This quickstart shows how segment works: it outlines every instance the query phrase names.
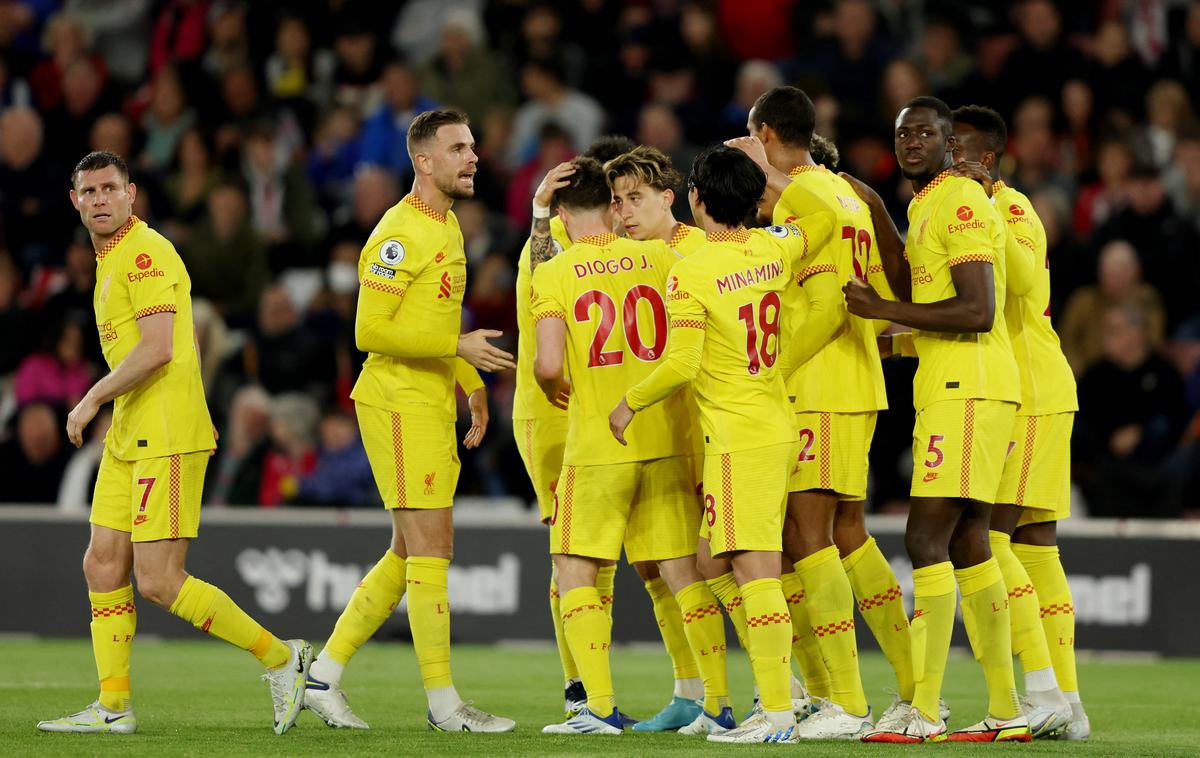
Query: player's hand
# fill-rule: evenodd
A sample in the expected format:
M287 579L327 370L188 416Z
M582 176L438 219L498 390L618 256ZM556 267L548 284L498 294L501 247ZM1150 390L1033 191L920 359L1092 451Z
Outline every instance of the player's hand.
M980 162L968 161L964 160L954 164L947 172L951 175L971 179L980 183L989 198L993 196L993 178L990 172Z
M492 345L486 340L501 337L504 333L496 330L480 329L459 336L456 355L462 358L476 368L492 372L514 368L515 364L511 354Z
M562 410L568 410L571 389L571 385L569 380L564 377L561 380L553 396L547 396L547 400L554 406Z
M533 203L539 206L546 207L550 206L553 198L554 192L570 184L570 177L576 172L577 168L572 162L562 162L549 171L537 188L533 198Z
M884 334L877 337L877 345L880 358L885 359L889 358L894 355L893 348L893 342L892 335L888 334Z
M83 431L97 413L99 409L99 405L93 401L88 394L82 399L68 415L66 430L70 441L77 449L83 445Z
M474 391L468 398L468 403L471 419L471 426L463 440L463 444L466 449L475 449L480 445L485 435L489 421L489 417L486 388L481 388Z
M619 403L610 414L609 419L610 430L617 441L623 446L627 445L624 435L625 431L634 418L635 413L628 404L624 396Z
M1139 425L1129 424L1116 429L1112 434L1109 441L1109 446L1112 453L1119 458L1125 458L1134 452L1141 440L1141 429Z
M864 318L883 318L881 310L885 302L865 279L852 277L843 288L848 310L851 314Z
M866 203L873 206L882 205L882 201L877 192L863 181L845 172L838 172L838 176L851 185L857 195Z
M216 443L219 439L219 432L214 424L212 428L214 439L214 444L213 448L209 452L209 458L215 456L218 447Z
M763 143L756 137L746 136L725 140L724 145L730 147L740 150L752 159L761 168L765 171L769 165Z

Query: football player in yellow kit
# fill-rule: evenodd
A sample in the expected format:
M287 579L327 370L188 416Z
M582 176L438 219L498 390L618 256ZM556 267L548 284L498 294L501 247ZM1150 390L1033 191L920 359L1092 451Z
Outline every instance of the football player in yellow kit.
M1007 291L1005 317L1021 377L1021 401L991 522L990 544L1006 580L1013 626L1013 652L1020 658L1027 686L1023 704L1035 738L1061 733L1067 739L1087 739L1091 729L1079 697L1075 668L1073 602L1058 553L1055 524L1070 515L1070 439L1077 402L1074 377L1049 318L1050 278L1045 231L1027 196L994 177L1007 142L1007 129L1002 117L993 109L967 105L954 111L956 160L981 172L975 177L987 183L1006 228Z
M863 740L884 742L963 741L1027 741L1032 737L1017 700L1011 656L1010 619L1003 575L989 547L987 532L1020 395L1019 377L1004 316L1005 290L1005 235L1002 222L978 183L948 174L954 140L950 109L937 98L919 96L902 108L895 122L895 152L904 175L912 181L915 194L909 208L910 233L903 248L878 196L868 193L883 264L898 301L883 300L866 282L856 278L844 287L849 312L867 318L879 318L912 327L919 365L914 387L916 417L911 507L905 543L914 566L914 609L911 631L916 685L912 704L903 715L865 735ZM938 708L956 605L955 583L962 592L964 621L974 652L983 667L989 696L987 717L949 735Z

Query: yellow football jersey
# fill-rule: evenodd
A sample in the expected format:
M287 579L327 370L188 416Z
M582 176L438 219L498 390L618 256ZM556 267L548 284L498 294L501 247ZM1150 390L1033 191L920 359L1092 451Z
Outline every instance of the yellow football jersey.
M521 420L560 416L565 416L566 412L554 406L546 399L534 377L534 362L536 351L536 335L532 309L532 282L533 272L530 266L530 243L527 239L519 257L516 281L516 301L518 332L517 364L513 405L513 418ZM572 245L560 218L556 216L550 219L550 231L558 253Z
M563 460L566 465L592 465L641 461L691 453L690 425L677 423L688 416L683 394L673 397L649 413L650 419L627 438L627 447L616 442L609 431L608 416L627 390L652 372L667 351L668 327L664 291L668 273L680 256L660 240L635 241L606 234L579 238L570 248L538 266L533 275L534 321L558 317L566 322L565 366L571 382L571 395L568 407L568 435Z
M672 237L668 244L672 248L678 252L681 257L685 257L698 250L706 244L706 236L702 229L680 222L676 227Z
M386 212L372 233L361 254L359 264L360 290L355 332L360 341L367 330L396 345L386 353L371 350L350 396L355 400L382 409L409 414L431 416L451 421L457 416L454 396L457 342L461 326L461 307L466 286L466 261L461 231L453 211L442 215L411 193ZM404 355L406 348L420 341L428 348L414 356Z
M804 288L800 285L809 276L832 271L836 278L826 283L835 289L828 294L842 304L838 314L840 324L826 345L785 379L797 413L811 411L852 413L882 410L888 406L874 323L845 312L841 287L853 277L868 278L872 262L878 265L874 230L869 209L844 179L820 166L798 166L791 171L792 183L783 193L774 210L774 222L780 225L823 210L835 214L834 232L828 243L810 252L811 263L806 259L787 291L783 307L796 315L789 319L788 339L793 339L804 327Z
M979 183L942 172L913 198L908 209L909 231L905 251L911 269L912 303L933 303L955 296L951 267L967 262L984 262L992 264L995 293L995 315L991 331L982 333L946 333L913 329L913 338L919 362L914 384L914 404L919 410L939 400L972 398L1019 402L1021 386L1004 315L1006 274L1004 225Z
M98 253L94 306L103 355L111 371L116 369L141 339L137 319L159 313L174 313L172 360L140 386L114 399L113 422L104 442L108 452L118 460L131 461L213 449L215 443L196 352L190 294L191 282L183 263L171 243L134 215Z
M810 237L823 238L830 231L832 215L825 213L794 225L708 234L707 244L675 265L668 283L670 320L672 331L696 329L704 334L697 373L691 384L699 404L706 456L795 442L794 416L777 363L785 325L782 295L792 275L793 264L803 259ZM663 372L629 391L627 398L631 407L647 414L661 396L679 381ZM630 430L649 421L639 417Z
M1017 414L1027 416L1051 414L1078 410L1075 379L1050 320L1050 280L1046 236L1043 226L1026 195L997 180L993 186L994 203L1007 229L1006 247L1007 295L1004 308L1005 318L1021 381L1021 404Z

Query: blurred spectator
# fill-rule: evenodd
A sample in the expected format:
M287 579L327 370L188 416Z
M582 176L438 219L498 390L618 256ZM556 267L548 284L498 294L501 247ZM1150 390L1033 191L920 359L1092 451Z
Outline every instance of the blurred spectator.
M24 79L14 73L5 57L0 54L0 111L19 106L28 107L32 105L32 94L28 84Z
M150 38L149 71L152 77L166 66L173 63L186 64L197 60L204 54L208 39L208 16L211 4L210 0L168 0L158 12Z
M0 477L0 502L17 503L55 503L60 483L70 454L61 428L60 419L48 405L35 403L26 406L18 412L15 437L0 445L0 471L21 473Z
M897 58L887 65L883 72L881 107L880 113L896 115L911 99L928 92L928 87L918 66L907 59Z
M777 67L773 64L763 60L744 61L738 69L733 97L721 112L719 122L725 133L741 135L745 130L750 111L757 99L767 91L784 83Z
M94 371L85 358L83 328L80 323L72 320L59 324L57 328L47 334L45 340L45 349L27 356L19 366L14 377L13 387L18 405L23 406L35 403L47 404L65 413L75 406L92 385Z
M53 324L69 321L83 326L83 352L86 360L98 366L104 364L98 332L94 325L94 306L96 267L95 253L87 232L79 226L66 252L65 285L46 300L41 309L42 323Z
M1174 48L1169 54L1166 70L1176 79L1184 84L1187 91L1193 93L1200 91L1200 4L1193 0L1187 9L1183 24L1175 32L1178 36Z
M585 52L564 31L564 23L561 8L565 4L536 2L529 7L520 24L521 45L518 50L520 64L535 60L555 61L560 78L568 88L577 88L583 83L583 71L586 65ZM617 22L618 27L628 31L649 22L648 10L635 4L627 4L620 12Z
M83 21L94 37L94 49L103 57L112 76L126 84L134 84L144 76L148 52L149 31L147 14L150 4L149 0L67 0L63 5L66 10Z
M1096 160L1097 180L1080 189L1076 202L1074 226L1077 234L1084 238L1089 237L1095 228L1105 222L1126 205L1128 197L1128 185L1134 162L1133 151L1126 140L1114 138L1100 144Z
M246 25L246 7L239 2L218 2L213 6L209 16L209 41L202 62L204 69L210 76L218 78L231 70L247 67L250 63L250 47Z
M1174 159L1164 176L1164 182L1176 213L1186 221L1190 221L1194 228L1200 233L1200 127L1193 127L1180 133L1175 149Z
M717 13L724 39L735 56L743 61L759 57L774 60L786 58L794 52L794 34L790 22L790 10L795 0L761 0L751 5L737 0L717 0Z
M1012 113L1018 99L1038 95L1050 98L1058 98L1065 80L1081 73L1082 61L1078 53L1068 45L1063 32L1060 11L1050 0L1024 0L1016 9L1015 18L1020 38L1019 45L1007 56L1000 75L1000 81L1008 83L1005 93L995 93L1000 98L1005 98L1000 111Z
M570 89L563 80L559 63L549 59L536 59L525 63L521 73L521 89L529 100L517 110L509 145L509 160L511 165L520 165L526 162L538 148L540 132L546 123L555 122L569 134L572 149L582 151L599 135L603 127L605 114L597 102L589 96L577 90Z
M1048 98L1038 96L1025 99L1019 105L1013 118L1010 131L1012 155L1017 160L1017 167L1012 176L1015 184L1021 187L1027 193L1050 186L1069 191L1075 190L1073 179L1061 171L1061 155L1054 129L1054 105Z
M489 255L475 269L464 306L471 316L475 325L502 331L505 335L497 342L515 347L517 334L514 267L508 259L500 255Z
M1163 465L1176 449L1186 417L1182 381L1173 366L1152 352L1144 316L1134 304L1111 307L1103 314L1103 360L1088 370L1079 380L1079 412L1075 432L1077 463L1084 473L1081 482L1092 515L1103 517L1151 517L1173 515L1164 511L1170 484L1164 475Z
M10 258L0 248L0 333L6 336L0 340L0 377L8 375L15 369L24 355L28 336L27 328L29 318L19 301L21 282L20 272Z
M273 507L286 504L298 495L301 480L315 471L317 462L316 431L319 419L319 412L313 398L301 393L288 393L275 398L271 403L269 428L270 444L263 461L262 477L258 497L258 504L263 507Z
M358 170L354 177L353 196L349 211L349 217L336 228L332 236L339 240L354 240L360 249L365 245L372 231L385 212L401 200L403 196L394 175L383 169L366 166Z
M213 188L208 197L206 216L188 232L187 242L179 248L191 279L193 295L210 300L227 321L241 323L248 320L268 279L267 252L249 223L246 197L240 186L231 182L224 182Z
M32 88L36 107L43 112L48 112L58 106L63 96L63 79L68 69L75 63L81 61L89 61L101 86L108 72L101 57L90 52L92 40L90 30L77 15L67 12L59 12L48 20L43 35L43 48L49 56L36 66L30 74L30 84Z
M56 258L55 251L63 248L74 227L70 214L71 206L65 200L67 176L43 149L44 141L43 123L37 112L29 108L12 108L0 114L0 189L0 225L9 249L20 267L27 269L36 264L51 262ZM19 187L20 193L12 191Z
M958 27L947 19L934 18L925 27L918 44L916 61L929 88L934 94L943 98L954 95L970 73L973 65L971 57L963 51ZM898 112L898 109L883 112L885 117Z
M315 188L318 203L331 215L348 205L353 195L353 181L355 168L359 163L361 144L359 133L359 119L357 113L348 107L341 106L330 109L317 128L309 156L308 175Z
M536 153L515 172L508 187L506 198L507 217L515 229L528 230L532 219L531 200L537 187L548 171L559 163L569 160L575 155L570 136L565 129L555 122L548 122L541 126Z
M1166 166L1173 156L1178 134L1183 127L1195 127L1195 115L1190 105L1187 93L1179 82L1163 80L1154 84L1145 95L1147 120L1146 126L1140 131L1138 145L1141 159L1159 169Z
M1126 119L1139 115L1142 110L1142 101L1148 82L1147 72L1141 61L1137 58L1131 45L1126 27L1118 21L1110 21L1100 26L1095 35L1092 52L1093 61L1087 70L1087 80L1105 83L1096 92L1096 108L1102 116L1114 110L1121 111Z
M361 22L348 18L333 42L337 60L334 75L334 104L351 107L364 117L376 109L381 101L377 86L382 72L382 59L377 49L376 39L371 29Z
M243 175L249 191L251 225L258 236L268 245L270 268L277 272L288 267L305 267L313 264L312 254L318 229L314 192L302 168L293 162L289 151L276 141L274 125L264 120L254 126L244 141Z
M276 28L275 48L265 65L265 78L270 96L299 110L308 129L312 128L315 122L313 109L326 107L331 100L333 78L336 60L330 50L312 50L309 30L303 19L296 15L286 14L281 17Z
M1129 305L1137 309L1144 327L1149 347L1156 350L1163 342L1165 333L1165 315L1159 294L1142 280L1142 271L1135 249L1125 240L1115 240L1104 247L1100 254L1096 286L1083 287L1072 294L1058 329L1064 352L1077 376L1082 374L1102 357L1104 352L1104 313L1117 306Z
M1096 116L1095 101L1092 87L1085 79L1073 78L1064 83L1061 98L1061 107L1064 126L1063 164L1066 170L1078 176L1087 172L1092 168L1092 154L1098 120Z
M260 384L270 393L295 392L307 392L325 400L331 393L331 370L330 351L327 345L323 345L312 332L304 327L300 314L290 299L287 290L279 285L272 285L263 291L259 302L257 327L252 338L244 347L243 364L247 378Z
M174 164L176 168L168 178L165 184L166 194L171 206L171 217L182 233L186 234L186 227L199 221L205 212L209 195L222 179L222 171L214 165L210 148L203 133L197 128L191 128L181 135ZM175 234L175 242L185 241L180 235Z
M651 103L645 106L639 115L637 132L635 138L638 143L659 149L670 158L673 166L686 175L699 151L697 147L686 142L682 125L672 109L664 105ZM686 192L677 188L673 211L676 218L682 220L692 219Z
M93 124L89 136L88 151L109 151L121 156L127 160L134 155L134 143L133 126L127 117L119 113L107 113L97 118Z
M329 506L363 506L375 504L379 498L367 455L361 440L355 417L344 411L330 411L321 418L319 429L320 444L314 470L301 477L298 491L292 501L299 504Z
M197 116L189 106L178 71L172 65L161 69L154 80L149 108L143 116L141 125L147 137L139 162L142 167L154 171L166 170L175 155L177 144L183 133L194 125Z
M385 168L400 178L402 182L411 179L412 167L406 142L408 128L414 118L421 113L437 107L437 103L419 93L418 83L410 66L402 61L392 61L385 65L381 81L385 102L363 123L360 158L365 163Z
M511 107L516 99L508 62L501 54L487 50L486 33L479 15L469 9L456 9L448 11L441 35L441 44L438 53L418 70L421 91L433 102L448 103L466 112L474 125L482 125L486 113L497 107Z
M229 417L218 441L216 462L208 467L208 478L211 484L205 488L208 502L221 505L256 505L258 500L269 437L271 404L270 396L258 385L245 385L234 394L230 407Z
M61 511L83 514L90 513L92 498L100 462L103 454L105 438L111 425L112 411L110 406L104 405L86 430L87 440L78 450L71 454L63 473L57 496L57 506Z
M207 395L211 395L216 377L227 355L229 344L228 330L220 315L209 301L202 298L196 298L192 300L195 335L200 357L202 380Z
M483 0L409 0L395 20L391 33L390 41L393 47L400 51L410 60L419 65L428 61L437 53L442 32L448 19L456 13L471 12L478 16L484 5Z
M52 0L8 0L0 4L0 49L10 48L23 57L32 54L38 46L39 36L42 26L56 9L57 3Z
M92 61L83 58L70 64L64 73L62 81L63 95L59 104L46 115L47 140L55 146L56 151L77 160L88 152L92 126L100 116L116 107L115 100L106 93L103 80Z

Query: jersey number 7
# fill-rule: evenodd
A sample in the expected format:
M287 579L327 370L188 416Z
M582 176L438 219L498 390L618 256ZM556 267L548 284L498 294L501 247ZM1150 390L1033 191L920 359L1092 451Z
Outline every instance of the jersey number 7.
M622 317L625 340L633 354L642 361L654 361L661 357L667 341L667 320L665 303L660 292L649 285L639 284L629 289L623 298ZM591 321L593 305L599 310L599 324L589 348L588 368L623 364L624 350L604 350L616 325L617 307L611 296L602 290L591 290L579 296L575 302L573 310L575 321L581 323ZM649 346L642 340L638 320L638 304L642 299L648 302L652 316L653 338Z
M758 374L763 366L770 368L775 364L779 348L779 340L780 300L777 292L768 292L759 302L757 308L757 322L755 317L756 311L753 303L746 303L739 307L738 316L746 325L746 349L748 361L748 373L753 376ZM773 344L769 343L771 337L775 338ZM758 336L761 332L761 342Z

